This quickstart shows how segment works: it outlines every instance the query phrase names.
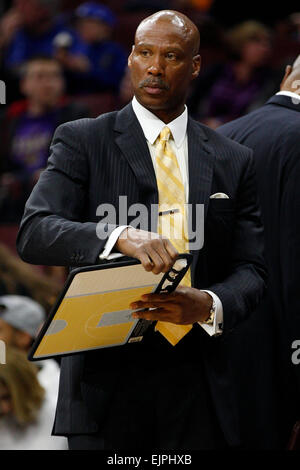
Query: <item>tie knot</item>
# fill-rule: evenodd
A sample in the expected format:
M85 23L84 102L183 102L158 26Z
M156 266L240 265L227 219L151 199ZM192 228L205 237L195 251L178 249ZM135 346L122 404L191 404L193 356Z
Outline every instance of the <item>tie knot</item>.
M167 126L163 128L160 134L160 140L167 141L170 139L171 133L170 129Z

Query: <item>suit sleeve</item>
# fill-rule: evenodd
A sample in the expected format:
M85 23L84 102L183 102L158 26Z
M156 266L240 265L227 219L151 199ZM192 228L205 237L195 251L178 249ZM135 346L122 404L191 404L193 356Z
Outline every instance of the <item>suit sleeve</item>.
M226 332L233 330L240 322L244 320L255 310L263 296L266 286L266 279L267 275L265 265L264 253L263 230L257 198L257 194L256 179L252 154L249 153L247 161L240 182L237 196L235 222L233 229L233 237L229 273L227 277L223 281L210 286L209 289L219 297L223 306L223 331Z
M44 265L71 266L91 265L97 263L99 254L103 249L107 239L116 226L84 221L87 204L89 177L89 169L88 160L78 138L83 132L84 120L61 125L56 129L51 146L51 152L46 170L42 173L26 204L17 239L17 249L20 256L25 262Z

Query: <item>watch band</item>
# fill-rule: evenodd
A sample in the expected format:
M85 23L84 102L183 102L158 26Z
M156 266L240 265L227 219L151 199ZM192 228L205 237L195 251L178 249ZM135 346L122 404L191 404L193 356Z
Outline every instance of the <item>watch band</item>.
M215 314L216 310L216 305L214 300L213 303L213 304L210 310L210 315L207 320L203 321L202 323L209 325L213 325L214 323Z

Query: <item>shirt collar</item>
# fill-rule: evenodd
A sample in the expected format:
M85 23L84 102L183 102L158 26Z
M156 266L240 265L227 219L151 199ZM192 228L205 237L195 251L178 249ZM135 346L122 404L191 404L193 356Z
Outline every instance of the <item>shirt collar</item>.
M170 123L166 124L162 121L150 111L140 104L134 96L132 102L132 106L138 120L141 126L145 136L148 141L153 145L162 130L165 126L169 127L169 128L172 133L175 144L178 149L183 143L186 133L187 128L188 114L186 104L184 110L182 114L172 121Z
M281 91L277 93L276 94L276 95L280 95L287 96L300 101L300 95L296 93L288 91Z

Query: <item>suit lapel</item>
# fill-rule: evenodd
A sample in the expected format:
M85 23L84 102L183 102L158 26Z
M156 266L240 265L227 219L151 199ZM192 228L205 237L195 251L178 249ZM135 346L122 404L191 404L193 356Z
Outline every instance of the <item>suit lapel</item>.
M132 170L136 177L138 186L140 187L143 200L138 202L144 202L148 204L158 204L158 192L155 173L151 157L147 143L141 127L135 115L130 102L130 104L117 113L115 125L115 131L117 131L116 142L120 150L128 162Z
M208 139L204 130L200 125L193 120L189 118L187 131L188 135L188 158L189 180L189 204L204 204L204 211L206 216L211 189L214 163L215 157L214 152L208 142Z
M201 236L199 228L199 215L196 208L197 204L204 204L204 218L201 222L205 225L205 219L207 212L212 183L215 155L213 150L209 145L207 136L203 128L193 120L189 118L188 125L188 157L189 179L189 216L193 233L196 234L197 240L201 240ZM193 255L193 262L191 271L192 277L192 285L194 285L193 278L194 280L196 266L198 261L200 247L193 249L195 241L190 233L190 251ZM202 234L204 238L204 226L202 226L203 233Z

